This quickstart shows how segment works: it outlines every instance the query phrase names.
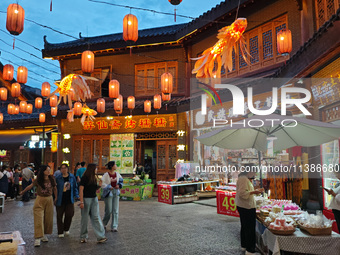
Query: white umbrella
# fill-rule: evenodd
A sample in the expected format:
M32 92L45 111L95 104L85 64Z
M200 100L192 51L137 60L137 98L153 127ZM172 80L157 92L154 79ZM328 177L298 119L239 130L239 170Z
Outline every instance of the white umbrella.
M215 146L228 149L239 149L254 148L260 151L267 151L267 137L271 136L275 136L274 149L277 151L296 146L302 146L306 147L315 146L338 139L340 136L340 126L323 122L296 117L273 114L264 116L255 115L242 121L239 121L228 126L220 128L195 138L203 144L210 146Z

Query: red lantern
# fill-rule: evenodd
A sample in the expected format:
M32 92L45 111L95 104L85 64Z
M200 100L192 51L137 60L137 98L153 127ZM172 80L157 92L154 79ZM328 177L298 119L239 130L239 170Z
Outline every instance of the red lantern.
M74 115L79 116L81 115L82 108L82 104L80 102L76 102L74 105Z
M181 0L169 0L169 2L173 5L178 5L183 1Z
M127 100L128 109L133 110L135 107L135 97L133 96L129 96Z
M116 80L111 80L109 83L109 97L112 98L118 98L119 94L120 86L119 82Z
M165 101L170 101L171 99L171 94L166 94L162 93L162 100Z
M14 115L15 109L15 105L13 104L8 104L8 111L7 109L8 114L12 115L13 113Z
M38 97L35 99L35 108L39 109L42 108L42 98Z
M0 124L3 124L3 113L0 113Z
M18 82L23 84L27 82L27 68L23 66L19 66L17 72L17 82Z
M6 28L12 35L18 35L23 32L24 26L24 22L25 12L23 8L20 5L16 4L10 4L7 9L7 13Z
M27 114L32 114L33 109L33 105L31 104L27 104L26 111Z
M19 106L17 105L15 105L14 109L14 113L15 115L19 114Z
M100 113L104 113L105 111L105 99L103 98L101 98L97 100L97 112Z
M50 97L50 106L52 107L56 107L58 103L58 99L57 95L54 95Z
M117 99L114 100L114 110L117 111L122 111L123 109L123 98L120 94L117 98Z
M4 80L10 81L13 80L14 72L14 67L12 65L8 64L6 64L3 68L3 76Z
M114 111L118 114L122 114L122 110L118 110L120 111Z
M52 117L56 117L57 115L58 109L57 105L56 107L51 107L51 115Z
M131 41L136 42L138 39L138 21L137 17L131 14L129 14L125 16L123 20L123 37L124 41Z
M45 121L45 113L40 113L39 116L39 121L40 123L44 123Z
M42 85L41 95L44 97L48 97L50 93L50 89L51 87L49 83L48 82L44 82Z
M161 89L162 93L167 94L169 94L173 92L173 77L171 73L163 73L161 76Z
M92 73L94 69L94 55L92 51L87 50L82 53L81 61L82 69L83 73Z
M162 102L161 95L158 94L154 96L154 109L160 109L162 104Z
M19 109L20 113L26 113L27 106L27 102L25 101L21 101L19 105Z
M6 101L7 99L8 92L6 88L2 87L1 89L0 87L0 100Z
M151 111L151 101L150 100L146 100L145 102L144 100L144 112L146 113L150 113Z
M288 29L283 29L277 33L277 50L279 54L289 54L292 50L292 38L291 31Z
M14 97L19 97L21 93L21 85L18 83L13 83L11 87L11 96Z

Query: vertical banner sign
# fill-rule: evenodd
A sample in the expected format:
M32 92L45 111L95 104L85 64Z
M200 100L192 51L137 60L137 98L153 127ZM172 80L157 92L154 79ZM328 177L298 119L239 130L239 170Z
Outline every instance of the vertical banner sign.
M217 209L217 213L236 217L239 217L239 213L238 213L235 201L235 198L236 192L234 192L218 191L220 190L216 191Z
M166 203L169 204L173 204L172 195L172 189L170 185L158 185L158 202Z
M51 136L52 143L51 148L51 152L57 152L58 150L58 133L52 133Z
M110 137L110 161L113 160L116 162L117 170L122 174L129 173L133 173L133 169L134 149L134 134L111 134Z

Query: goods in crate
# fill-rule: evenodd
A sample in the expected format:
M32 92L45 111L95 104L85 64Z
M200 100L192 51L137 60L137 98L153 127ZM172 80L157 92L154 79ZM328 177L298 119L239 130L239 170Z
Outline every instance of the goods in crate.
M282 214L284 213L277 213L271 212L267 215L269 216L265 218L264 223L265 225L270 226L270 224L275 222L277 218L278 219L284 219L287 224L291 224L295 226L297 225L297 223L293 216L287 215Z
M332 220L327 219L325 216L320 213L316 215L310 214L307 213L309 212L304 212L300 217L298 221L298 224L300 229L305 231L312 235L331 235L332 233L332 225L334 221Z

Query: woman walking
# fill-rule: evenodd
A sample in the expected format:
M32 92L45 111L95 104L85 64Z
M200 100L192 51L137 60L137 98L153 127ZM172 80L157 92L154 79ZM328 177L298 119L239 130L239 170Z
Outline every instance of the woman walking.
M110 220L112 215L111 228L111 232L118 232L118 228L119 206L119 200L120 190L123 185L123 179L119 173L115 172L116 168L115 161L111 161L106 165L109 171L104 174L102 178L103 197L105 204L105 214L103 219L103 223L106 230L106 226Z
M255 232L256 224L256 205L255 201L254 194L260 194L265 190L261 189L263 188L255 190L251 181L255 177L255 172L252 171L255 165L251 164L246 164L245 167L246 171L242 172L239 174L236 186L236 195L235 200L240 217L241 227L241 244L242 250L246 250L246 255L251 254L255 254L256 236L256 230Z
M93 229L95 234L97 238L97 243L103 243L107 241L107 239L105 236L105 230L102 222L99 215L99 205L97 196L96 191L101 187L97 185L97 177L96 179L97 168L96 164L90 163L88 166L81 179L80 184L79 191L81 214L81 232L80 236L81 240L81 243L86 243L88 238L88 231L87 227L88 223L88 217L90 217ZM98 184L101 185L101 180Z
M37 178L33 183L28 186L20 193L21 195L32 188L33 186L37 186L37 196L33 207L34 221L34 231L35 241L34 246L39 247L41 241L48 242L48 237L47 239L46 234L52 234L53 226L53 202L52 193L55 197L54 204L58 198L57 193L56 183L54 177L50 174L51 170L49 166L41 165L38 173Z
M58 198L56 203L57 221L58 235L61 239L65 236L69 236L69 231L74 213L74 197L79 198L76 179L74 175L69 172L69 166L66 164L62 164L60 168L61 173L56 178Z

